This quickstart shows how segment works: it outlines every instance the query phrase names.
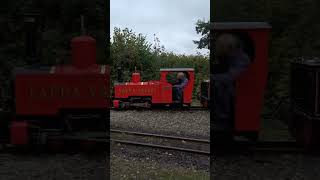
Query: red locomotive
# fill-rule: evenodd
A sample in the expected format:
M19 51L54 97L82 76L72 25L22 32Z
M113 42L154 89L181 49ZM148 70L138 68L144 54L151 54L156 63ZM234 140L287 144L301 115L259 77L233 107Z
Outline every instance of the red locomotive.
M10 117L0 119L0 134L7 139L10 143L15 145L36 144L46 144L48 140L69 135L76 138L79 134L83 138L90 138L92 135L105 137L108 124L107 119L110 105L109 100L109 91L110 73L109 66L96 64L96 40L89 36L84 35L82 36L73 38L71 42L72 54L72 63L69 65L59 65L48 67L21 68L15 70L14 83L15 88L14 93L15 102L13 108L16 112L12 112Z
M183 100L182 104L190 106L192 101L192 94L194 83L194 68L173 68L171 69L160 69L160 81L154 81L140 82L140 73L133 73L132 78L130 82L120 83L114 85L114 97L113 104L114 108L122 108L136 106L144 107L172 105L174 103L173 98L173 87L171 83L167 79L167 75L173 73L180 72L184 72L188 81L187 85L183 91Z

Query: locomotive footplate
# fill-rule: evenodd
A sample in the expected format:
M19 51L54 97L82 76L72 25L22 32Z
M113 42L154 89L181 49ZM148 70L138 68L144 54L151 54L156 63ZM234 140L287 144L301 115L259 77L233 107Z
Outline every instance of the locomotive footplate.
M151 104L147 102L143 103L130 103L130 105L128 106L133 107L137 107L146 108L150 108L151 106Z
M137 108L149 108L151 107L151 103L149 102L125 102L118 100L114 100L114 105L116 101L117 105L113 107L116 109L122 109Z
M62 135L48 137L48 139L52 139L59 140L57 139L64 140L90 140L100 142L105 141L109 135L105 132L78 132L74 133L66 133Z
M291 117L289 120L289 130L291 134L296 140L299 144L303 145L308 148L310 147L314 148L320 146L320 140L319 142L320 133L318 130L320 127L320 117L310 115L296 108L292 108Z

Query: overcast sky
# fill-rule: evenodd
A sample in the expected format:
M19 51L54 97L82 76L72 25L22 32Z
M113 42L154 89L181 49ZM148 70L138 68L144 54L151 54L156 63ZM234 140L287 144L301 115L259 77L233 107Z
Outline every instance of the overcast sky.
M210 0L111 0L111 27L112 36L114 27L133 29L134 32L146 35L149 42L153 43L153 33L160 39L160 44L165 46L166 50L179 54L194 54L198 51L205 55L208 51L206 50L198 50L192 40L199 40L200 36L195 32L195 24L198 19L209 20L210 12Z

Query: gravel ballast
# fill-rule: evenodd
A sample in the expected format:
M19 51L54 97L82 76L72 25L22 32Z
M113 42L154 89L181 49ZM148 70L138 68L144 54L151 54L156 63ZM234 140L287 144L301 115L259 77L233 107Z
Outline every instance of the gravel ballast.
M111 150L111 175L112 179L167 179L170 177L174 179L178 177L184 179L209 179L209 157L190 153L182 153L175 151L167 151L149 148L138 147L132 146L127 146L119 144L113 144Z
M128 146L113 143L111 151L111 158L112 165L111 170L111 174L116 178L122 177L123 179L136 177L143 178L150 176L157 179L165 179L170 177L174 178L203 179L209 179L209 157L188 153L155 149L142 147ZM111 111L111 128L153 133L200 138L209 139L210 129L210 112L205 110L201 111L181 111L159 110L152 110L148 111L144 110L129 110L127 111ZM122 164L123 169L116 168ZM160 175L157 177L157 172Z
M144 111L130 110L128 111L111 111L111 128L115 128L140 131L166 134L186 136L201 138L205 138L209 139L210 135L210 111L170 111L160 110Z
M87 180L104 179L107 177L106 162L106 156L102 154L95 156L78 153L76 154L40 154L36 155L16 154L12 154L0 153L0 180L39 180L71 180L75 179L82 180Z
M262 155L249 156L237 155L225 157L217 158L212 168L214 180L278 180L314 180L319 179L320 175L320 157L308 156L304 155L292 154L284 154L272 155L260 154Z

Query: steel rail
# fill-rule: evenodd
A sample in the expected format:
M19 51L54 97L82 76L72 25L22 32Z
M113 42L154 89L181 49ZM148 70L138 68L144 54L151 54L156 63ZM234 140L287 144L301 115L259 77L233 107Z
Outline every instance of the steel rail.
M308 150L304 147L299 145L294 141L260 141L255 143L251 142L243 141L239 141L229 145L221 144L220 148L217 144L216 152L221 153L219 152L231 151L231 153L236 152L234 153L240 152L240 153L244 152L257 153L310 153L315 151L310 151Z
M258 142L249 148L249 150L256 152L266 152L288 153L304 153L308 151L304 148L304 147L297 144L297 142L293 141L260 141L262 142Z
M138 132L132 131L123 130L115 129L110 129L110 132L113 133L122 133L132 135L142 136L149 137L163 138L177 140L189 141L193 142L204 143L210 143L210 140L204 139L200 139L192 138L177 136L167 135L163 135L151 133Z
M178 151L193 153L205 155L210 155L210 151L205 151L193 149L188 148L184 148L172 146L167 146L155 144L147 143L138 142L134 141L128 141L115 139L111 139L111 141L122 144L132 145L139 146L155 148L162 149Z
M148 137L158 138L176 140L183 141L187 141L195 143L203 143L207 145L210 145L210 141L206 139L200 139L184 137L179 136L165 135L150 133L139 132L123 130L115 129L110 129L111 134L112 133L120 133L137 136ZM206 151L188 148L184 148L175 146L169 146L157 144L150 143L146 143L134 141L123 140L115 139L111 139L111 141L122 144L133 145L147 147L162 149L178 151L193 153L206 155L210 155L210 151Z
M165 110L180 111L207 111L205 110L209 111L211 109L200 106L191 106L191 107L175 108L170 107L154 108L150 107L152 108L129 108L121 109L117 109L113 107L110 107L110 110L128 111L132 110L147 111Z

